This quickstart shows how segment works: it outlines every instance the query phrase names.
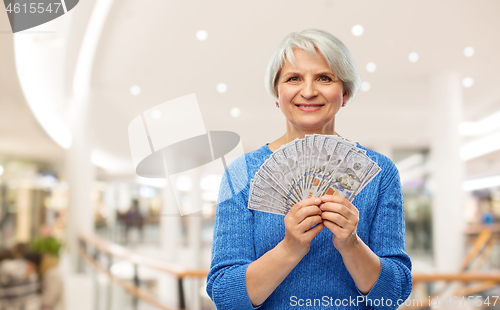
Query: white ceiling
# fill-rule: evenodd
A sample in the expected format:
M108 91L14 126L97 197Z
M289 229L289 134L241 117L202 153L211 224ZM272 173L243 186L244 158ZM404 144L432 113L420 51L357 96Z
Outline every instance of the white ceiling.
M242 2L238 1L195 1L115 0L103 30L96 53L91 80L90 125L93 146L131 163L127 127L130 121L142 111L169 100L195 92L208 130L224 130L236 132L241 136L246 153L276 139L284 133L284 118L264 91L263 76L270 55L286 34L308 28L325 29L341 39L351 51L361 73L362 79L371 83L369 92L360 92L352 103L341 111L337 118L337 131L342 135L374 149L390 146L394 148L426 148L430 143L432 134L428 120L433 111L429 101L430 80L438 73L457 72L463 77L470 76L475 80L474 86L463 91L466 120L477 120L500 108L500 43L498 39L500 2L495 0L471 1L444 0L342 1L323 0L315 1L291 0ZM12 37L6 15L2 10L0 19L0 152L49 159L62 158L63 150L45 135L30 112L21 91L14 66ZM85 27L82 15L89 14L88 8L94 1L80 2L65 18L73 13L75 22L71 29L79 38ZM351 27L360 23L366 30L361 37L351 35ZM67 61L67 80L71 81L75 69L70 56ZM207 41L198 41L194 34L202 28L208 32ZM463 49L472 45L477 53L471 58L464 57ZM222 95L216 91L216 85L221 82L228 84L228 91ZM142 89L140 96L132 96L129 91L131 85L139 85ZM378 69L372 73L365 71L365 64L371 61L376 63ZM242 110L240 118L232 118L228 112L236 106ZM412 51L421 55L417 63L410 63L407 56ZM77 51L80 42L71 39L66 48Z

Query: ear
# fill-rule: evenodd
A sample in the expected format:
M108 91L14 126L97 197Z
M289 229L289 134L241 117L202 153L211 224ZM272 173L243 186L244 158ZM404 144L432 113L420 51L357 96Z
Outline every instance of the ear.
M344 90L343 97L343 102L342 106L346 106L345 105L347 102L349 98L348 97L347 91L346 93Z

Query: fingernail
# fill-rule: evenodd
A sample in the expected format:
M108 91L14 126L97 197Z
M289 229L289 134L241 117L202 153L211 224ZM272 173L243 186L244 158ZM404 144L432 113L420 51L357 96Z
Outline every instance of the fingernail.
M320 203L321 201L321 199L320 198L316 198L315 201L315 203Z

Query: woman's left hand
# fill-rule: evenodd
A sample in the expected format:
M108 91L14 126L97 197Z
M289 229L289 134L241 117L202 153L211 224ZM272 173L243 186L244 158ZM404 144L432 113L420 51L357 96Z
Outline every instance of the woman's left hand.
M342 197L330 195L321 196L322 204L319 206L322 211L323 224L333 233L332 241L336 249L342 254L342 252L357 245L358 241L357 231L357 227L359 220L359 213L356 207L347 199Z

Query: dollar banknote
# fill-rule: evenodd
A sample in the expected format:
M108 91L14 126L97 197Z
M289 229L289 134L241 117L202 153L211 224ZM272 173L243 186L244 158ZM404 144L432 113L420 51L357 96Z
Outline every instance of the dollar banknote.
M356 144L336 135L307 135L302 139L296 139L282 146L272 154L261 166L250 183L248 209L284 215L296 204L302 200L312 197L319 197L323 195L334 195L344 197L352 201L363 189L368 183L374 179L381 169L377 164L366 155L366 151Z

